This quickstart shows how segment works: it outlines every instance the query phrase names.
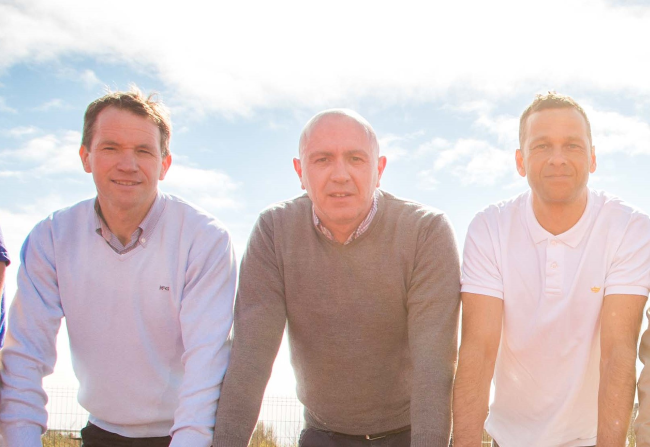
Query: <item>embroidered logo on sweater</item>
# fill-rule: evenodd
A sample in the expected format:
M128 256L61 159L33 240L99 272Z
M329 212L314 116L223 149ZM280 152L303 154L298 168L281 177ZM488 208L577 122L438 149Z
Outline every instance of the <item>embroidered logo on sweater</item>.
M159 290L169 291L170 290L169 286L166 286L160 285Z
M595 286L591 288L591 291L595 293L599 292L601 289L601 287L600 287Z

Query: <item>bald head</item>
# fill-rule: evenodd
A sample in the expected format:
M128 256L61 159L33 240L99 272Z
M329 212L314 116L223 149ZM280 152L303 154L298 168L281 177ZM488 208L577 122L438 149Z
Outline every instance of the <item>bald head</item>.
M348 120L353 122L363 129L367 136L370 146L373 151L375 156L379 156L379 147L376 135L370 123L358 113L350 109L340 108L328 109L317 114L310 119L304 127L300 136L299 145L299 156L303 159L304 150L309 142L310 137L313 132L321 123L330 122L338 120Z

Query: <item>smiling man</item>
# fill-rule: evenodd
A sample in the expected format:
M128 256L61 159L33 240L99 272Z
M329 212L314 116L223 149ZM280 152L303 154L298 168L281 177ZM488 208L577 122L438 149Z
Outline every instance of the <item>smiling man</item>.
M530 190L511 200L494 205L479 213L469 227L464 250L462 275L463 331L454 394L454 443L455 447L480 446L483 425L501 447L596 446L624 446L634 399L636 347L644 307L650 286L650 219L617 198L587 188L588 176L597 168L589 121L583 109L572 98L551 93L538 96L520 117L520 148L516 152L517 172L528 179ZM491 379L494 374L494 399L487 418Z
M459 299L459 260L451 226L443 213L377 189L387 161L380 156L376 135L368 122L352 110L336 109L322 112L311 119L302 132L299 147L300 159L294 159L294 168L307 194L272 206L261 214L250 238L242 263L236 306L232 360L225 379L217 417L214 447L246 447L255 425L264 393L286 324L299 397L305 408L306 427L300 438L300 447L357 446L448 446L450 432L452 379L455 369Z
M210 446L213 434L214 414L229 355L229 342L236 275L236 265L230 238L223 226L213 217L178 198L158 191L158 182L164 179L172 161L169 149L171 124L164 105L137 91L111 93L91 103L86 111L80 156L85 171L92 174L98 196L56 212L33 228L23 246L18 281L18 290L9 313L9 331L2 357L0 404L0 428L8 446L41 447L40 437L47 425L42 377L51 373L56 360L55 341L63 316L66 320L74 370L80 384L79 402L90 414L88 425L82 431L83 447L160 446Z

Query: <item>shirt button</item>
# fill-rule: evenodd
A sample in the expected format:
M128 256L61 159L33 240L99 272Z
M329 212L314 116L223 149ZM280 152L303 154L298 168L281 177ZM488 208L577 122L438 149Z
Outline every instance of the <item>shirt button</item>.
M146 243L146 237L145 239L144 237L140 239L141 244L142 243Z
M556 269L558 266L559 265L555 262L554 261L551 265L551 268Z
M551 243L552 246L556 246L557 245L557 241L556 240L552 240Z

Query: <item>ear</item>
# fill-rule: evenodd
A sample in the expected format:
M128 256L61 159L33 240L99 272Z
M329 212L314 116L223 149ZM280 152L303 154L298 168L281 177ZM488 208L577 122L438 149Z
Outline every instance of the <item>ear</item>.
M521 149L517 149L515 155L515 156L517 171L522 177L526 177L526 172L524 162L524 158L523 153Z
M305 190L305 187L302 181L302 168L300 159L296 158L293 158L293 163L294 169L298 176L300 180L301 184L301 189Z
M591 151L591 157L589 173L594 173L597 167L596 157L595 150L595 146L592 146Z
M380 156L378 159L378 177L376 187L379 187L381 178L386 166L387 162L387 160L385 156Z
M168 154L162 161L162 169L160 173L159 180L164 180L165 177L168 170L171 165L172 161L172 157L170 153L169 155Z
M90 153L90 151L83 145L82 144L79 151L79 155L85 172L90 173L92 172L91 165L89 161Z

